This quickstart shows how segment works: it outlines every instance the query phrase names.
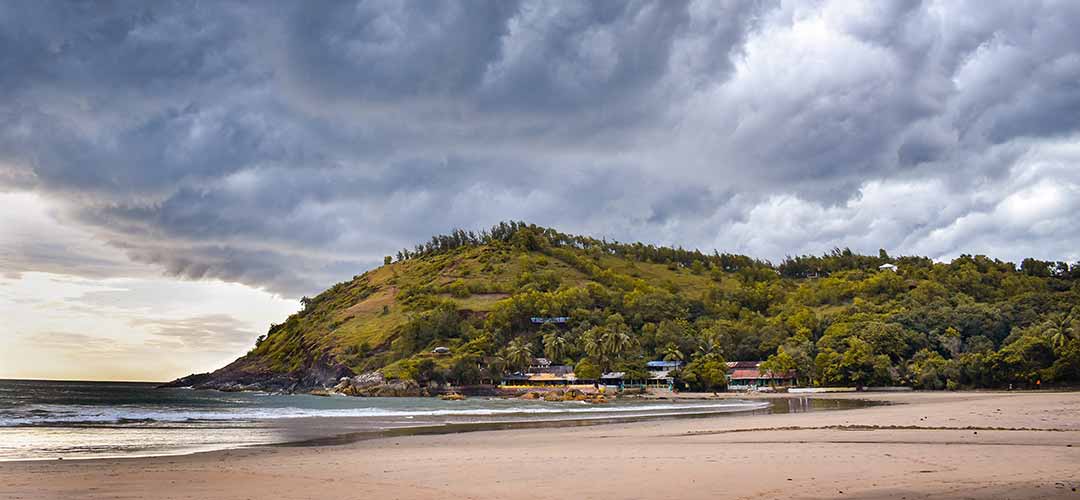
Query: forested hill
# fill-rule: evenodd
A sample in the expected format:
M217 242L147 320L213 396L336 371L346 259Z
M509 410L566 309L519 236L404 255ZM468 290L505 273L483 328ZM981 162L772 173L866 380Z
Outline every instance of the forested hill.
M185 380L206 387L242 386L289 390L331 384L340 376L379 370L386 378L471 384L525 366L531 358L541 356L576 367L579 375L613 369L641 375L646 360L681 359L691 363L682 375L691 386L704 387L716 382L707 371L721 360L766 360L772 369L795 369L802 383L825 385L912 385L920 388L1025 386L1041 379L1043 386L1080 382L1080 265L1026 260L1020 266L982 256L963 256L945 264L918 257L865 256L838 249L826 255L789 258L777 265L744 256L596 240L521 223L502 223L482 233L456 231L386 258L386 264L302 301L304 309L272 327L249 353L215 373ZM567 316L567 324L534 325L529 318ZM437 345L451 348L448 356L429 355ZM878 268L884 264L896 265L896 271Z

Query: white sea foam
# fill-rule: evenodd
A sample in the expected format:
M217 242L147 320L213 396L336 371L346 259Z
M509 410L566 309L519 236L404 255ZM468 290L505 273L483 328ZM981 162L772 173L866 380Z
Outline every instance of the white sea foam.
M480 407L464 408L413 409L380 408L376 407L324 409L292 407L268 408L239 408L226 411L206 411L187 409L175 409L87 406L54 406L40 405L17 412L8 412L0 417L0 427L39 425L110 424L150 422L237 421L315 417L363 417L384 419L426 417L482 417L523 415L570 416L586 414L647 415L663 412L722 412L755 410L767 407L765 402L718 402L712 403L660 404L640 404L616 406L597 406L580 403L559 403L489 408Z

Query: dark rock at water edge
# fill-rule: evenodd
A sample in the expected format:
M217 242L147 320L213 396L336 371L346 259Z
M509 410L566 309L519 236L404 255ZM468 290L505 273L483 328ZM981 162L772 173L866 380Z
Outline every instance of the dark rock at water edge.
M245 356L222 368L211 373L195 374L180 378L158 387L190 387L196 389L209 389L229 392L256 391L279 393L296 393L332 387L343 377L350 377L354 375L350 369L325 357L310 361L300 369L285 373L275 371L263 366L249 356Z

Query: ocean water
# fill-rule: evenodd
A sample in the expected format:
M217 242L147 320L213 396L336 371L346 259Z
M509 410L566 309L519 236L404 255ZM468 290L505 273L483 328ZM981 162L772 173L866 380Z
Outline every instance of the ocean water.
M649 418L751 411L781 412L819 409L811 400L791 400L783 404L739 400L671 402L667 401L621 400L607 405L591 405L579 402L549 402L475 397L462 401L443 401L436 398L360 398L162 389L142 383L0 380L0 460L57 459L166 455L261 445L331 439L338 436L417 428L453 431L454 426L499 425Z

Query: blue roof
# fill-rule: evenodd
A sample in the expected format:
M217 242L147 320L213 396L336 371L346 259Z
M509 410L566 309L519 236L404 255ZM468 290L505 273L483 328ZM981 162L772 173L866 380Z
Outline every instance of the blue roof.
M680 361L670 361L658 360L656 361L651 361L646 363L647 368L673 368L679 366L684 363Z

